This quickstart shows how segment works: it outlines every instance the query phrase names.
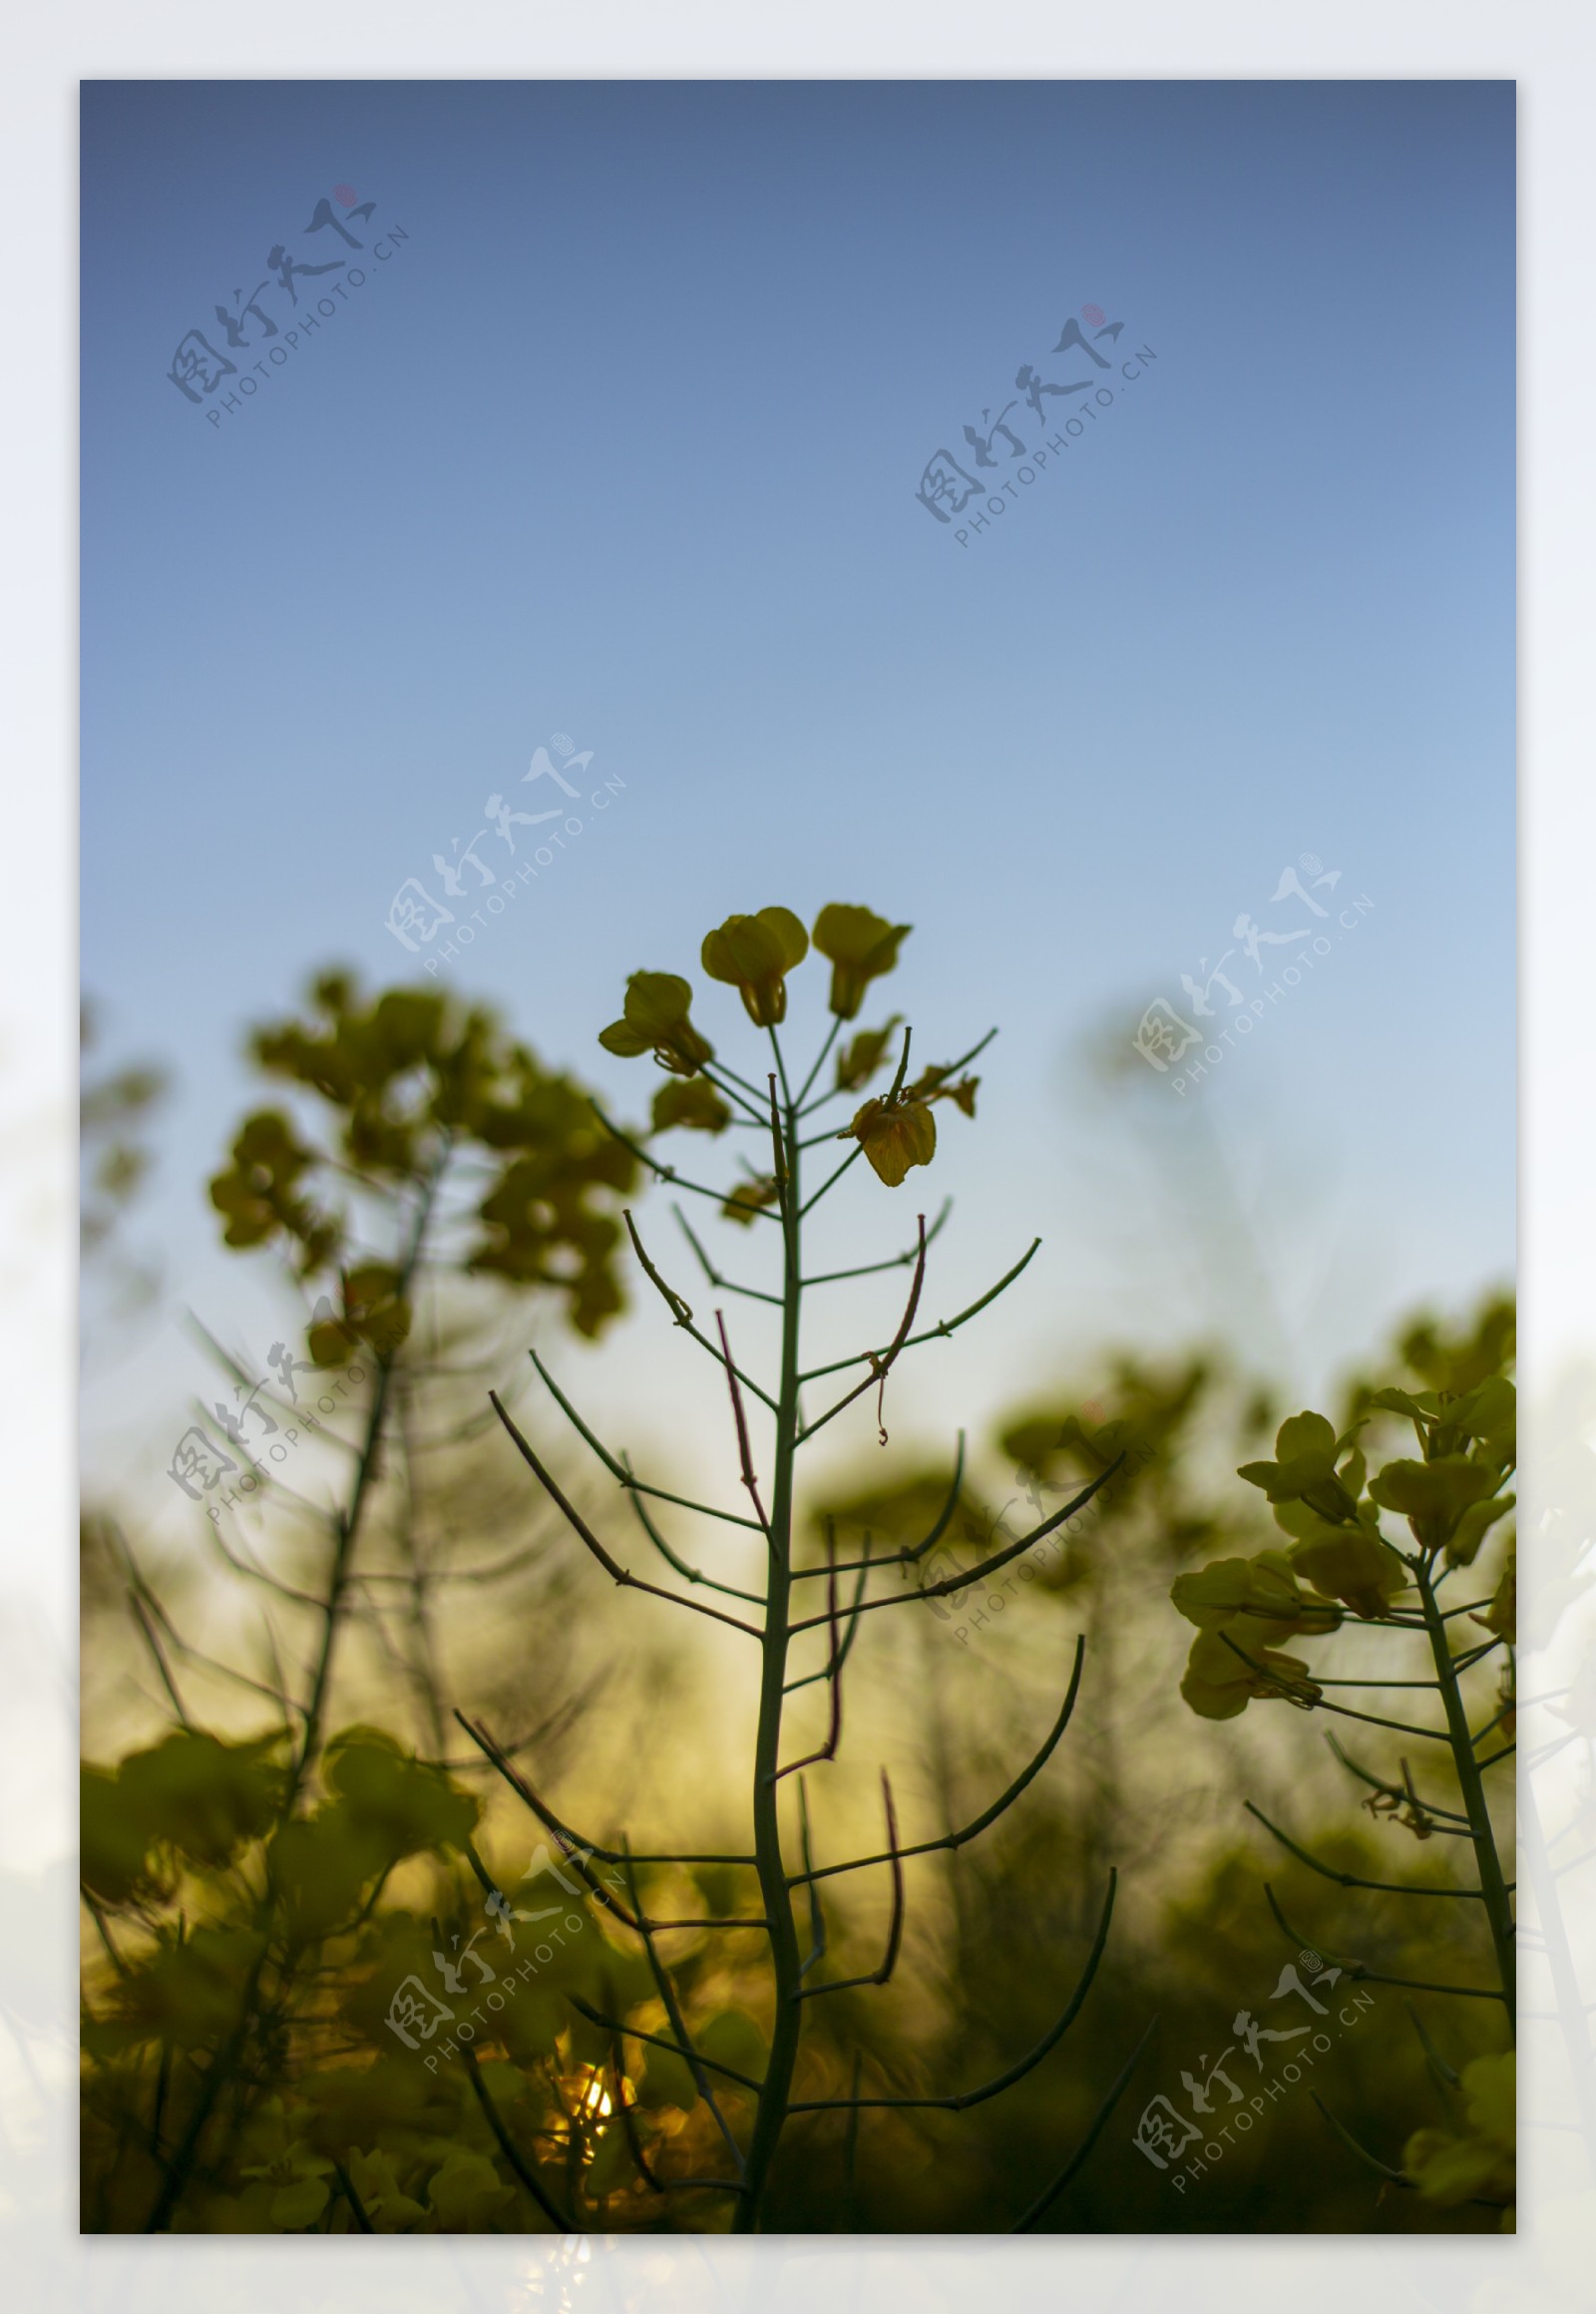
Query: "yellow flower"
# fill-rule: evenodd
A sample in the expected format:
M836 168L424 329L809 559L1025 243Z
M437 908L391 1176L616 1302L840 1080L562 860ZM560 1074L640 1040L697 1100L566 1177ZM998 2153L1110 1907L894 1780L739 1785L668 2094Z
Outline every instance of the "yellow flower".
M878 1177L888 1186L899 1186L912 1166L929 1164L935 1153L937 1135L934 1115L925 1102L877 1097L862 1105L849 1127L836 1138L857 1138Z
M1336 1470L1336 1456L1340 1448L1333 1425L1322 1414L1306 1412L1287 1418L1277 1433L1278 1462L1260 1461L1239 1467L1238 1475L1263 1489L1272 1504L1304 1500L1331 1523L1354 1516L1357 1500Z
M813 928L814 948L834 964L829 1003L831 1011L842 1019L856 1018L870 981L896 967L900 943L913 928L907 925L893 926L863 907L831 903L822 909Z
M774 1176L767 1175L746 1181L733 1190L720 1207L721 1217L749 1227L757 1214L777 1201L780 1190Z
M688 1016L691 999L691 985L677 974L638 971L628 978L622 1018L601 1030L598 1040L605 1049L623 1057L634 1057L651 1048L660 1067L687 1078L714 1056L712 1046L693 1028Z
M1405 1458L1386 1464L1370 1485L1371 1498L1383 1508L1407 1517L1411 1531L1426 1551L1447 1545L1449 1557L1460 1541L1465 1562L1477 1552L1484 1528L1465 1534L1461 1523L1470 1508L1486 1503L1501 1482L1496 1470L1460 1454L1446 1454L1421 1462Z
M786 1015L785 973L802 962L808 952L809 939L798 919L785 908L771 907L752 915L733 915L702 941L701 964L712 978L737 986L750 1017L757 1026L776 1026Z
M1276 1700L1287 1694L1299 1702L1318 1702L1321 1692L1307 1677L1309 1666L1297 1658L1274 1652L1274 1643L1291 1637L1321 1635L1340 1626L1341 1609L1305 1597L1285 1553L1267 1550L1249 1559L1234 1556L1177 1578L1170 1595L1179 1612L1199 1628L1180 1688L1185 1701L1200 1716L1216 1720L1237 1717L1251 1700Z
M906 1098L913 1100L929 1101L944 1098L951 1099L970 1119L975 1117L975 1098L981 1079L967 1075L954 1084L946 1082L952 1071L946 1066L934 1066L926 1069L913 1085L907 1088Z
M861 1089L882 1064L893 1032L900 1023L902 1015L892 1014L882 1029L861 1031L838 1053L836 1064L836 1086L839 1091Z
M1515 2193L1516 2108L1516 2068L1512 2052L1501 2056L1476 2059L1462 2069L1461 2085L1466 2101L1466 2132L1461 2135L1435 2128L1420 2129L1407 2140L1401 2167L1423 2197L1444 2207L1455 2207L1476 2196L1509 2204Z
M1516 1645L1516 1547L1510 1549L1505 1568L1488 1612L1484 1616L1472 1618L1512 1645Z
M1246 1615L1239 1615L1230 1623L1200 1632L1192 1646L1180 1693L1197 1716L1220 1721L1241 1715L1251 1700L1289 1700L1318 1703L1322 1691L1309 1680L1307 1663L1259 1644L1259 1625Z
M1384 1616L1396 1596L1408 1587L1411 1579L1398 1554L1362 1524L1337 1527L1321 1520L1304 1505L1278 1506L1277 1519L1286 1511L1306 1514L1290 1526L1300 1536L1289 1553L1291 1566L1323 1596L1342 1601L1357 1616L1368 1620Z
M1171 1598L1178 1611L1205 1633L1233 1627L1242 1645L1247 1643L1240 1627L1248 1625L1254 1638L1261 1642L1298 1635L1322 1634L1339 1627L1340 1611L1304 1597L1288 1557L1281 1551L1267 1550L1250 1559L1238 1557L1212 1562L1199 1572L1182 1575L1172 1585Z
M651 1110L652 1130L657 1133L677 1126L719 1134L731 1123L731 1111L726 1103L705 1078L698 1077L689 1081L677 1079L655 1090Z

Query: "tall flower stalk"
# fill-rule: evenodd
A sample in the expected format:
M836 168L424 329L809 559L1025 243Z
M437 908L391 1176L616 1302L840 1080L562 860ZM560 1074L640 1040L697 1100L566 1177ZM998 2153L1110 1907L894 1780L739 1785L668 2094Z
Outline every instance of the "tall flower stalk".
M1234 1719L1254 1701L1279 1700L1401 1739L1395 1767L1371 1768L1329 1735L1335 1755L1366 1790L1365 1806L1423 1840L1453 1840L1464 1866L1456 1882L1369 1879L1335 1869L1248 1802L1270 1837L1306 1866L1343 1887L1478 1907L1488 1936L1493 1981L1470 1983L1394 1976L1345 1951L1329 1956L1350 1978L1499 2008L1510 2045L1516 2026L1515 1916L1504 1839L1493 1818L1486 1777L1513 1759L1516 1566L1510 1539L1493 1588L1458 1603L1456 1593L1513 1504L1508 1485L1516 1465L1516 1395L1503 1370L1510 1350L1510 1328L1490 1312L1474 1340L1447 1348L1422 1329L1404 1347L1439 1386L1362 1390L1343 1433L1322 1413L1302 1412L1280 1426L1275 1459L1243 1465L1239 1475L1264 1492L1287 1539L1281 1548L1216 1563L1174 1582L1173 1603L1198 1629L1181 1689L1192 1709L1207 1719ZM1512 2050L1452 2068L1418 2024L1432 2074L1452 2103L1449 2127L1411 2131L1396 2164L1359 2144L1326 2113L1349 2145L1387 2180L1448 2207L1471 2201L1511 2214L1514 2142ZM1324 1678L1278 1643L1325 1637L1349 1624L1402 1636L1428 1669L1406 1664L1367 1676ZM1361 1433L1393 1418L1411 1425L1419 1452L1391 1457L1372 1471ZM1294 1944L1305 1942L1265 1887L1276 1920ZM1370 1707L1399 1690L1401 1718ZM1406 1718L1427 1695L1440 1718ZM1401 1541L1387 1536L1387 1518L1406 1523ZM1498 1685L1486 1688L1481 1675L1498 1664ZM1435 1794L1449 1769L1453 1788Z
M963 1472L962 1446L943 1510L923 1539L882 1556L840 1561L830 1527L823 1558L799 1565L795 1509L800 1452L847 1407L874 1391L882 1443L886 1390L902 1359L922 1343L947 1339L997 1300L1032 1262L1039 1239L986 1293L955 1317L926 1324L921 1311L934 1228L918 1215L914 1245L853 1269L811 1270L808 1243L817 1212L863 1159L889 1189L936 1156L938 1105L949 1101L973 1117L977 1081L967 1073L991 1035L950 1064L909 1075L911 1030L903 1028L889 1090L864 1100L841 1129L821 1116L887 1067L898 1018L838 1043L874 980L894 968L906 933L862 908L830 906L815 920L812 945L833 964L829 1027L801 1077L783 1041L789 975L806 957L812 938L787 909L733 917L704 940L701 963L711 977L736 987L767 1052L758 1074L731 1068L691 1018L691 985L676 973L635 972L621 1014L599 1041L623 1057L651 1051L667 1078L653 1100L654 1130L743 1131L759 1155L729 1187L689 1179L604 1119L612 1137L656 1177L756 1234L777 1258L771 1285L749 1285L722 1274L679 1205L682 1236L712 1294L748 1298L780 1313L777 1370L762 1381L735 1354L723 1305L703 1324L645 1246L629 1208L624 1217L638 1262L680 1332L720 1368L745 1509L733 1512L649 1485L593 1433L541 1358L532 1359L552 1399L628 1497L645 1541L685 1589L636 1576L564 1493L533 1442L494 1396L500 1418L539 1483L610 1579L703 1618L759 1653L758 1711L745 1775L751 1846L733 1855L634 1853L581 1835L543 1799L482 1723L461 1722L569 1857L595 1899L641 1941L669 2028L668 2038L585 2006L588 2021L615 2038L662 2047L685 2064L719 2134L725 2161L716 2177L673 2177L659 2147L634 2139L635 2169L651 2192L712 2192L731 2201L733 2231L756 2231L765 2222L789 2124L804 2114L841 2116L852 2159L863 2115L897 2108L964 2110L1016 2084L1055 2049L1086 1998L1108 1933L1116 1883L1110 1869L1095 1935L1055 2021L1035 2046L991 2081L940 2095L862 2094L858 2068L849 2097L804 2095L804 2032L811 2004L851 1989L889 1985L903 1956L907 1858L960 1848L998 1821L1045 1766L1069 1722L1081 1681L1083 1644L1078 1641L1051 1729L1007 1787L968 1825L937 1838L905 1839L887 1769L881 1768L883 1845L842 1862L815 1863L807 1775L836 1761L843 1740L845 1673L865 1616L907 1611L994 1574L1080 1510L1117 1467L1101 1473L1060 1509L969 1571L928 1581L923 1566L956 1511ZM770 2028L760 2070L735 2069L695 2043L658 1941L662 1932L686 1926L759 1931L769 1956ZM895 1327L872 1347L805 1368L802 1331L808 1297L833 1284L908 1270L910 1285ZM881 1959L865 1973L830 1975L825 1883L867 1869L885 1873L892 1903ZM715 1865L748 1873L758 1909L700 1922L650 1917L636 1873L640 1865ZM758 1581L740 1586L690 1567L664 1533L665 1505L688 1510L759 1539ZM1138 2047L1069 2159L1015 2222L1016 2231L1037 2224L1085 2157L1141 2055ZM796 1750L788 1727L790 1698L813 1684L826 1688L825 1735L807 1750ZM822 1668L795 1674L794 1646L808 1634L825 1636ZM598 1863L622 1866L629 1904L598 1878Z

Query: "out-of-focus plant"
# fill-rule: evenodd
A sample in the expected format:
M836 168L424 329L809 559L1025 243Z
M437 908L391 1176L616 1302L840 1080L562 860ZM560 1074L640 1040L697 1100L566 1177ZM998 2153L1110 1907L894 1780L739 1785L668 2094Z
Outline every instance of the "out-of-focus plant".
M596 1123L586 1091L507 1036L485 1009L462 1010L436 991L393 990L366 1000L348 975L317 979L307 1016L260 1029L252 1041L255 1064L291 1088L294 1102L245 1117L210 1192L229 1247L286 1249L307 1293L317 1293L301 1360L279 1343L272 1355L286 1395L251 1392L291 1417L301 1372L343 1368L359 1386L346 1482L328 1515L314 1575L292 1582L226 1547L217 1514L211 1538L232 1567L313 1633L302 1678L280 1662L264 1681L212 1660L186 1640L124 1540L108 1546L125 1560L132 1613L178 1722L172 1735L110 1768L85 1769L84 1898L114 1975L109 2000L90 2013L86 2204L105 2224L305 2226L327 2210L331 2175L353 2209L360 2197L303 2118L290 2125L280 2108L295 2036L324 2030L329 1971L353 1964L387 1879L410 1857L469 1857L480 1801L380 1730L347 1729L329 1745L328 1718L341 1639L361 1609L360 1548L407 1406L407 1364L416 1299L428 1275L492 1277L557 1296L577 1332L593 1337L621 1306L614 1201L635 1179L634 1158ZM265 1734L227 1741L193 1725L180 1678L185 1663L221 1674L273 1707ZM189 1448L189 1492L210 1491L216 1472ZM411 1569L413 1614L425 1626L429 1578ZM252 2171L244 2156L274 2146Z
M96 1077L85 1077L80 1092L80 1130L83 1148L83 1185L80 1203L80 1235L85 1258L105 1253L125 1213L145 1183L155 1160L144 1135L153 1113L169 1089L165 1071L146 1063L135 1063ZM81 1050L86 1057L99 1037L93 1006L85 1002L81 1017ZM152 1280L135 1267L126 1276L135 1293L147 1293Z
M1407 1376L1426 1386L1358 1385L1341 1427L1320 1412L1297 1413L1279 1427L1275 1459L1242 1464L1239 1475L1263 1492L1285 1539L1279 1548L1213 1562L1176 1579L1170 1597L1197 1631L1181 1690L1192 1710L1208 1720L1235 1719L1254 1702L1279 1701L1379 1729L1403 1740L1395 1768L1371 1769L1327 1736L1341 1762L1367 1789L1366 1807L1422 1840L1455 1840L1466 1865L1457 1886L1376 1880L1327 1865L1249 1802L1271 1836L1302 1863L1343 1886L1478 1904L1488 1935L1496 1982L1484 1986L1391 1977L1344 1953L1331 1956L1350 1977L1500 2006L1509 2035L1515 2030L1515 1922L1503 1840L1492 1818L1484 1777L1514 1754L1515 1560L1507 1528L1498 1574L1485 1594L1454 1605L1456 1577L1467 1579L1515 1503L1507 1485L1516 1466L1516 1396L1508 1372L1514 1343L1511 1308L1499 1302L1455 1340L1429 1323L1411 1330L1400 1345ZM1446 2204L1483 2200L1511 2222L1511 2057L1476 2059L1460 2076L1425 2039L1434 2079L1466 2109L1458 2127L1413 2132L1396 2167L1348 2139L1390 2181ZM1323 1639L1348 1628L1402 1634L1424 1645L1428 1674L1407 1663L1331 1678L1281 1646ZM1393 1718L1360 1707L1385 1691L1434 1696L1441 1723ZM1417 1452L1370 1453L1399 1423L1410 1427ZM1280 1926L1295 1945L1303 1942L1266 1889ZM1392 1540L1384 1522L1405 1521L1405 1539ZM1452 1788L1438 1799L1433 1784L1449 1770ZM1357 1693L1360 1709L1326 1694Z
M759 1651L759 1715L747 1775L752 1851L710 1856L633 1853L580 1836L536 1791L480 1722L464 1724L611 1916L638 1937L657 1999L656 2023L645 2029L618 1999L581 2012L596 2030L664 2054L688 2072L724 2150L721 2174L685 2176L669 2142L643 2115L631 2120L622 2157L645 2193L725 2196L735 2231L760 2229L795 2116L838 2114L855 2148L863 2114L973 2107L1022 2081L1057 2045L1084 2002L1107 1937L1115 1887L1112 1871L1078 1982L1031 2050L979 2087L937 2095L863 2094L857 2067L850 2095L813 2094L832 2086L823 2072L805 2081L805 2023L815 2003L892 1980L904 1944L904 1858L957 1848L999 1819L1044 1766L1068 1724L1081 1675L1081 1643L1052 1727L1030 1761L971 1824L934 1838L903 1841L887 1771L881 1771L886 1846L844 1862L815 1864L805 1774L837 1759L842 1738L844 1674L865 1616L914 1606L995 1574L1092 1500L1108 1470L968 1574L928 1581L923 1568L960 1500L959 1466L926 1535L881 1556L839 1557L832 1523L823 1554L801 1565L795 1491L799 1453L845 1408L872 1391L883 1444L885 1393L903 1355L924 1341L946 1339L987 1307L1028 1266L1038 1242L966 1311L916 1331L931 1239L922 1214L913 1248L846 1271L816 1271L807 1252L810 1219L863 1155L879 1183L894 1189L937 1154L939 1103L974 1114L977 1080L966 1073L989 1037L954 1062L910 1072L910 1030L904 1030L888 1090L865 1098L842 1127L817 1121L840 1098L857 1095L887 1066L893 1027L858 1031L836 1056L829 1086L821 1074L873 981L893 969L907 931L857 907L827 906L815 921L812 945L831 962L830 1027L801 1075L783 1041L791 975L806 958L812 936L785 908L731 917L701 944L708 976L737 988L749 1021L769 1039L763 1083L729 1065L692 1017L692 988L676 973L639 970L628 981L622 1015L600 1034L605 1049L627 1058L651 1051L668 1078L654 1097L653 1127L750 1134L757 1157L742 1181L715 1188L680 1175L612 1126L616 1141L662 1178L766 1239L779 1259L773 1289L723 1277L678 1208L684 1235L710 1288L762 1303L780 1316L779 1367L767 1387L735 1355L722 1310L708 1332L646 1251L629 1210L625 1216L638 1262L678 1328L723 1374L746 1513L733 1513L650 1486L592 1432L536 1352L533 1360L554 1401L628 1497L646 1539L688 1593L634 1576L564 1494L538 1450L501 1405L500 1413L525 1462L610 1579L688 1610ZM768 1949L770 2032L733 2052L694 2034L659 1939L674 1930L757 1931ZM805 1368L800 1342L806 1301L820 1287L899 1269L913 1272L898 1326L875 1346ZM824 1883L873 1866L886 1869L893 1901L884 1950L873 1969L837 1974ZM661 1531L659 1504L678 1504L758 1539L758 1587L723 1581L688 1566ZM723 1874L727 1907L704 1918L654 1912L638 1874L642 1866ZM1131 2073L1139 2048L1110 2088L1065 2166L1017 2221L1016 2231L1036 2224L1084 2159ZM793 1748L790 1697L818 1686L825 1722L807 1748ZM810 1153L841 1142L848 1152L809 1187ZM735 1911L731 1887L751 1874L758 1909ZM623 1895L606 1892L593 1858L621 1868ZM794 1655L806 1641L823 1646L818 1668L795 1670ZM626 2103L616 2056L612 2102L619 2119ZM835 1377L836 1394L816 1411L812 1392Z

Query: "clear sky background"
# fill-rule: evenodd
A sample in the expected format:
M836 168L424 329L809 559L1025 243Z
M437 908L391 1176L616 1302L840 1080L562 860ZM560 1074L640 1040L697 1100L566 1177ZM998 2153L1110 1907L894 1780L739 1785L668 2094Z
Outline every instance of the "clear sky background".
M521 778L536 745L562 730L625 791L444 975L639 1115L652 1078L594 1044L637 964L695 972L698 938L731 910L855 899L917 927L890 996L937 1058L1000 1021L974 1129L952 1117L928 1195L961 1198L938 1314L1043 1234L1044 1252L1011 1312L931 1380L929 1411L973 1416L1104 1341L1170 1342L1221 1325L1305 1393L1418 1299L1463 1303L1513 1261L1513 95L1510 84L95 84L83 121L83 973L117 1055L152 1055L176 1072L158 1179L135 1232L164 1262L163 1299L129 1354L99 1361L88 1426L105 1472L158 1474L204 1371L181 1313L255 1342L278 1304L217 1249L202 1186L246 1100L240 1036L335 959L380 981L417 973L383 925L396 888L480 827L490 792L543 809ZM1217 959L1240 912L1285 930L1304 915L1269 905L1283 867L1310 852L1375 908L1187 1098L1145 1068L1116 1102L1088 1082L1079 1047ZM1059 329L1089 303L1122 322L1110 407L966 549L914 499L925 461L1009 397L1022 362L1054 381L1082 374ZM181 337L261 278L279 241L301 262L364 262L368 281L218 428L166 377ZM410 236L380 265L305 227L338 186ZM620 1396L659 1347L650 1312L598 1356ZM912 1231L912 1206L863 1184L859 1226Z

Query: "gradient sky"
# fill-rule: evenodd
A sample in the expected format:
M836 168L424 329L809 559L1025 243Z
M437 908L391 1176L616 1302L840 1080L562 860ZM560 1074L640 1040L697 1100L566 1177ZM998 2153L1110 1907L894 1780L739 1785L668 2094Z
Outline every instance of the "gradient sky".
M161 1456L204 1370L180 1325L187 1305L222 1332L259 1331L264 1291L217 1251L201 1188L249 1091L237 1057L244 1023L285 1008L312 967L339 959L384 981L417 973L383 925L396 888L480 827L490 792L544 808L520 777L538 743L568 732L625 791L445 974L638 1115L651 1082L593 1043L637 964L695 972L698 937L731 910L855 899L917 927L891 996L936 1058L1001 1021L975 1130L953 1118L930 1194L963 1200L948 1301L1043 1233L1050 1268L949 1384L949 1404L996 1403L1061 1341L1173 1340L1206 1323L1250 1324L1250 1289L1194 1250L1208 1222L1245 1224L1273 1310L1250 1346L1307 1387L1420 1298L1457 1303L1510 1272L1513 1248L1514 90L1510 84L89 84L83 114L83 972L116 1056L151 1054L176 1072L158 1179L136 1233L163 1256L165 1296L138 1363L101 1376L89 1424L117 1468ZM1311 853L1375 908L1188 1098L1133 1060L1140 1129L1086 1086L1077 1048L1219 957L1241 912L1288 930L1303 914L1269 906L1283 867ZM925 461L1009 397L1021 362L1060 382L1082 367L1049 349L1086 304L1122 321L1111 406L966 549L914 500ZM278 241L301 262L365 261L368 282L217 428L166 376L180 338L262 277ZM306 229L316 201L345 186L409 236L382 265ZM907 1206L882 1195L865 1220L901 1233ZM646 1357L636 1326L617 1339L622 1378Z

